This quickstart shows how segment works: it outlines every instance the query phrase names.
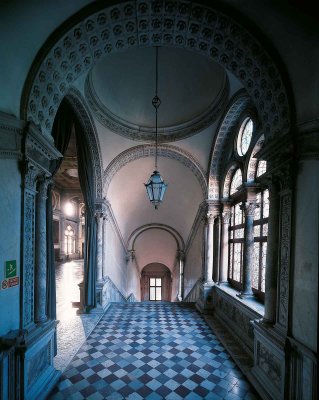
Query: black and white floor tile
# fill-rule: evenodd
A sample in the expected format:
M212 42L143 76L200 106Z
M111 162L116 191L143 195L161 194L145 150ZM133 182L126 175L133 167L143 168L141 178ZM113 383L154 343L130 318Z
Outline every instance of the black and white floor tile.
M63 373L59 382L49 398L56 400L62 399L115 400L158 400L162 399L173 400L185 399L192 400L208 399L247 400L260 399L249 384L205 321L192 305L176 303L148 303L113 304L102 318Z

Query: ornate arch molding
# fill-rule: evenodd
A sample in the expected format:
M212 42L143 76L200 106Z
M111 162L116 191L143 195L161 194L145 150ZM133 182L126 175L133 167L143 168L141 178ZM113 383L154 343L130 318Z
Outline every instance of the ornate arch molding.
M55 114L62 99L74 81L81 75L89 71L100 58L108 54L139 46L164 46L184 48L206 56L210 58L234 74L241 82L251 97L258 111L263 128L263 132L267 135L287 133L290 123L289 104L285 87L275 62L255 37L246 29L227 15L217 10L200 4L185 0L174 1L170 0L162 1L140 0L114 4L107 7L99 2L92 14L92 7L88 7L65 22L61 28L51 35L40 51L29 73L24 89L21 106L22 118L30 120L41 127L42 132L50 133Z
M185 250L185 246L184 241L181 235L173 228L168 225L164 224L154 223L150 223L152 224L147 224L140 227L133 231L129 237L127 241L127 249L131 249L134 251L135 242L136 240L140 235L146 231L154 229L161 230L168 232L174 239L176 243L178 252L179 251L183 251Z
M123 167L129 163L140 158L153 157L155 156L155 145L140 145L131 148L121 153L115 158L111 162L105 170L103 178L103 190L106 196L111 181L114 175ZM158 148L158 156L177 160L190 169L196 177L201 187L204 198L206 198L207 192L207 186L205 173L196 159L191 154L172 145L160 145Z
M210 164L208 188L208 199L213 200L218 200L222 191L223 193L223 186L221 189L221 181L223 160L224 151L228 141L229 136L236 125L245 109L247 109L251 101L248 95L242 93L241 95L233 100L224 117L218 130L213 147Z
M87 137L91 152L94 171L95 189L97 200L102 198L103 183L102 185L102 173L103 169L101 153L97 134L95 125L93 119L87 106L79 91L71 87L66 96L67 99L72 106L75 113L79 121L82 126Z

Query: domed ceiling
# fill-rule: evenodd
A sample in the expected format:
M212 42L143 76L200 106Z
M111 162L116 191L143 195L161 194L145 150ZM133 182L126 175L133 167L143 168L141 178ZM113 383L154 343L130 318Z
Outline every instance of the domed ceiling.
M211 124L216 118L228 97L228 82L226 73L220 66L207 58L182 49L170 48L159 48L158 77L158 95L162 101L158 113L159 140L167 142L193 135ZM145 141L154 140L155 111L151 101L155 94L155 65L156 55L155 48L140 48L120 53L111 55L100 62L92 69L86 81L85 92L86 97L95 115L104 126L121 135L134 140L141 140Z

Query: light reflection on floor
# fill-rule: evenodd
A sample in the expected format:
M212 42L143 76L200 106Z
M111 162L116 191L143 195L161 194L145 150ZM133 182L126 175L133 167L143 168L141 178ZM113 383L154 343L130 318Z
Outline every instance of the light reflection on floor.
M78 285L83 279L83 259L63 263L56 266L56 280L57 320L60 321L57 327L57 344L58 350L57 355L54 359L55 368L63 371L101 318L101 314L88 314L76 315L77 308L72 307L72 302L80 302L80 293Z
M72 261L63 263L56 266L56 287L57 309L57 319L61 321L67 320L71 316L75 315L77 309L72 307L72 302L80 302L80 293L78 285L83 279L83 260L76 260Z

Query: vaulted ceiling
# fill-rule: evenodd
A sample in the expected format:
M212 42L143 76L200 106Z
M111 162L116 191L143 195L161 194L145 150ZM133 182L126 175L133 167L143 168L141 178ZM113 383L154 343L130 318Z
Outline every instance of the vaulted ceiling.
M158 210L154 210L147 198L144 186L154 169L154 159L152 150L146 157L142 149L154 140L155 114L151 102L155 92L155 48L141 47L104 57L95 66L71 83L81 94L93 118L100 147L103 166L106 174L118 158L122 160L112 174L104 189L104 195L109 200L122 235L125 241L139 226L156 223L172 226L187 243L199 207L206 197L203 181L207 176L210 153L217 128L231 98L243 86L234 76L210 59L202 55L182 49L161 47L159 53L159 93L162 103L159 109L159 139L161 144L158 169L168 185L164 201ZM26 3L18 0L1 1L0 10L1 19L0 28L0 54L5 54L6 62L0 62L0 88L11 96L0 96L0 110L19 116L22 91L28 72L37 53L54 30L83 7L93 2L86 0L45 2L38 0L30 0ZM232 16L262 30L265 37L283 57L280 62L289 73L292 81L302 68L302 57L295 57L296 49L304 46L306 36L308 45L312 47L316 39L309 34L314 31L314 24L310 16L299 14L296 5L286 6L289 10L289 19L280 2L270 1L256 4L254 0L239 1L225 0L222 5ZM136 250L140 268L151 262L160 262L172 269L176 250L174 242L167 232L156 230L143 235L136 241ZM72 187L76 167L69 153L57 180ZM299 83L293 90L294 99L313 96L313 90L309 87L308 80L299 77ZM312 110L304 110L302 102L296 103L297 115L311 116ZM307 21L299 31L294 29L299 17ZM315 61L308 68L317 68Z

